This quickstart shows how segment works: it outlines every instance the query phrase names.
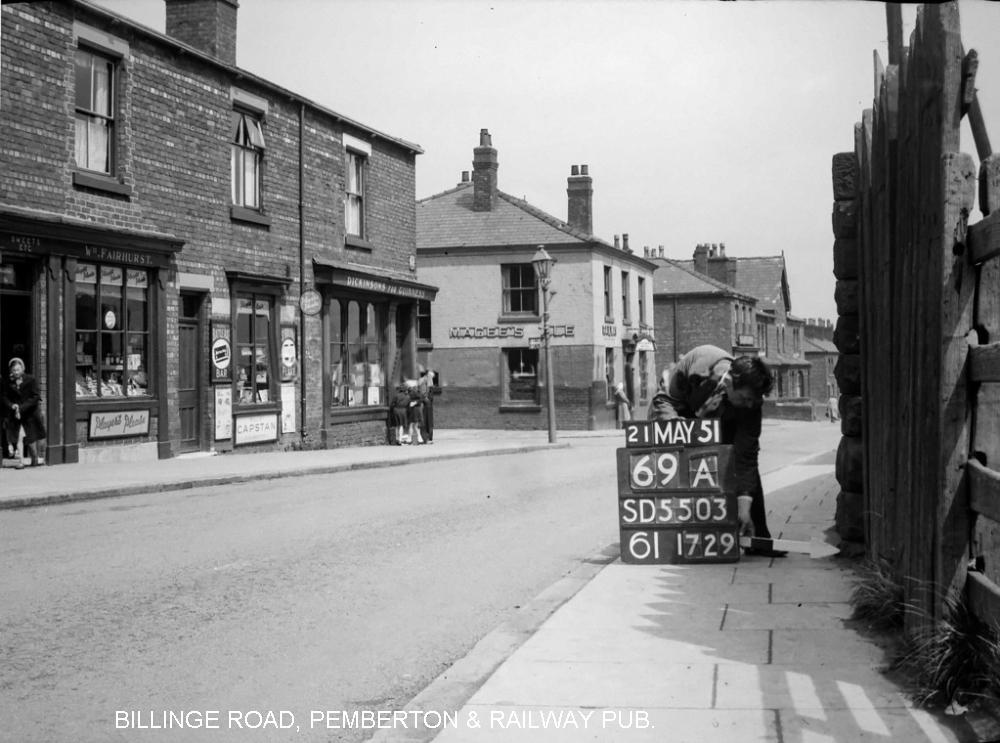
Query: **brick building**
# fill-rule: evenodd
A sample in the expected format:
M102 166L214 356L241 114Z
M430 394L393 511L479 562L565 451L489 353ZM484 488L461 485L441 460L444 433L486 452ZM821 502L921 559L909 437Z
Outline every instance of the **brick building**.
M839 397L839 389L834 372L839 353L833 340L834 326L832 322L827 320L810 318L805 321L803 351L806 359L811 365L808 397L824 409L829 399Z
M423 275L441 290L421 334L421 359L437 372L441 395L435 399L435 422L437 426L524 429L539 429L547 426L543 352L539 348L542 309L538 282L531 261L540 244L553 257L550 333L557 428L586 430L615 427L616 419L612 395L615 384L622 381L637 410L644 409L655 390L653 356L652 263L628 250L627 237L610 245L592 234L592 181L588 166L573 166L567 183L568 217L566 223L500 190L497 185L498 157L488 130L482 130L474 153L472 179L466 171L457 187L417 202L417 247Z
M775 388L765 402L765 415L787 417L806 417L812 414L804 404L808 397L810 365L802 353L805 321L791 314L791 299L784 256L746 258L726 256L725 245L699 244L695 249L692 260L674 260L651 255L656 264L654 310L658 329L658 364L668 366L687 350L702 343L711 343L739 355L760 355L771 368L775 377Z
M433 300L435 289L416 280L414 166L419 146L385 134L240 69L236 64L236 0L166 0L165 35L81 0L57 3L3 4L0 167L0 362L21 354L43 387L50 463L167 457L186 451L329 446L385 441L386 396L395 380L416 370L416 303Z

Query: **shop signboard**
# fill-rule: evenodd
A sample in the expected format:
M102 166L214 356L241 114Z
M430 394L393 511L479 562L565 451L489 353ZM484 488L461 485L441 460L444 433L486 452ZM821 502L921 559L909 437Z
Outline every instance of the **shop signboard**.
M88 439L91 440L137 436L146 436L149 432L149 410L139 410L95 411L90 413L88 429Z
M740 554L733 451L732 445L722 445L718 420L677 419L669 421L635 421L625 425L626 446L617 450L618 500L621 557L624 563L645 564L715 563L738 561Z
M216 383L232 382L232 362L231 327L229 323L213 322L211 330L212 337L211 356L211 382Z
M263 414L237 415L234 420L234 445L275 441L278 437L278 413L261 413Z

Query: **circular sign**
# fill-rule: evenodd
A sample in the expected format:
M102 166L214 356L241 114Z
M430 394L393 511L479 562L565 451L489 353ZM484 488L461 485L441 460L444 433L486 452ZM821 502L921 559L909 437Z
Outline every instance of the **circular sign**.
M321 308L322 302L322 298L319 292L311 288L305 290L302 294L299 302L301 311L308 316L312 316L318 314Z
M108 310L104 316L104 324L106 329L114 329L116 325L116 313L112 310Z
M223 370L228 369L231 361L231 349L229 341L224 338L217 338L212 345L212 362L216 369Z

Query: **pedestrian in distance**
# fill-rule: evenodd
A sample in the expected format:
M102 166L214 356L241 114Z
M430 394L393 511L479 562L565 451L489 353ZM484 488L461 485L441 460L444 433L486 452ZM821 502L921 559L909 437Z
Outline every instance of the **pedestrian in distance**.
M625 391L623 382L618 382L614 389L614 402L616 403L617 425L618 428L623 428L625 423L631 421L631 415L632 405Z
M762 421L762 401L774 384L769 367L758 357L742 356L735 358L716 346L702 345L692 349L683 356L669 374L662 374L657 394L650 403L649 419L664 420L679 418L719 418L722 444L732 444L734 453L740 535L770 539L758 462ZM787 552L770 549L747 549L746 554L783 558Z
M408 379L405 383L410 398L408 406L408 415L407 419L409 431L409 443L416 445L425 443L422 433L424 422L424 404L418 381L414 379Z
M410 444L410 438L407 432L409 425L409 409L411 397L405 381L396 386L390 406L390 442L394 445Z
M423 435L425 443L430 444L433 442L433 379L434 373L431 369L420 366L419 371L418 387L421 396L423 407Z
M838 402L836 396L830 396L827 402L826 416L831 422L835 422L839 420Z
M19 357L14 357L8 362L9 373L0 393L0 409L7 438L9 453L16 458L16 469L23 469L23 447L27 447L32 467L39 465L37 442L47 436L40 408L40 395L37 382L33 376L26 374L23 360Z

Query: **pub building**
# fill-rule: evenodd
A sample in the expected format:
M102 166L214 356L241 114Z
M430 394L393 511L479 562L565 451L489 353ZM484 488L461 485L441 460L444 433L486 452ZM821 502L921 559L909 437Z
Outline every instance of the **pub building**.
M473 154L472 178L466 170L458 186L417 202L417 246L422 276L442 289L432 308L421 308L419 348L421 362L435 371L440 393L434 400L435 425L441 427L519 429L546 429L547 407L543 337L543 297L533 261L540 245L553 260L548 324L557 428L583 430L610 429L617 425L614 389L621 382L638 415L642 417L656 389L652 275L656 265L629 250L627 234L610 245L592 234L592 179L587 165L572 165L567 183L568 215L566 222L498 189L498 156L489 132L483 128Z
M165 0L166 34L81 0L59 3L4 3L0 52L0 276L0 361L6 374L9 359L18 354L39 383L47 432L46 463L163 459L188 452L330 447L385 442L387 392L403 378L416 376L418 303L431 304L437 290L416 277L414 144L378 131L240 69L236 64L236 0Z

